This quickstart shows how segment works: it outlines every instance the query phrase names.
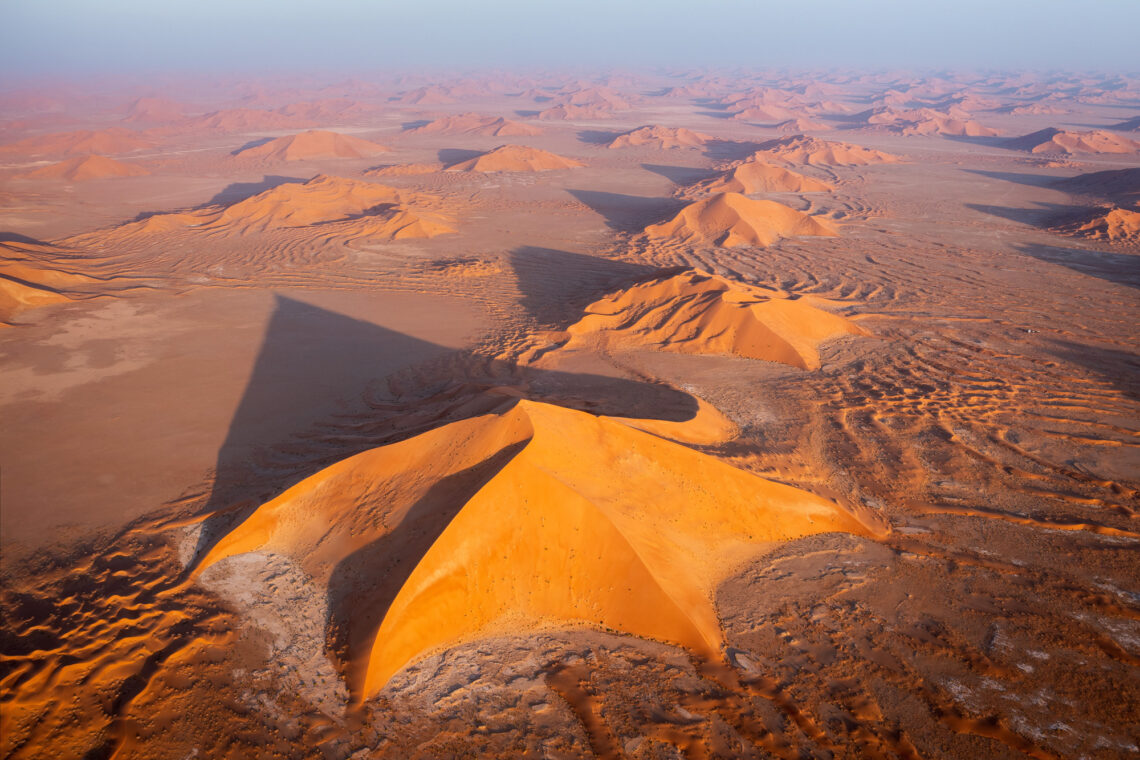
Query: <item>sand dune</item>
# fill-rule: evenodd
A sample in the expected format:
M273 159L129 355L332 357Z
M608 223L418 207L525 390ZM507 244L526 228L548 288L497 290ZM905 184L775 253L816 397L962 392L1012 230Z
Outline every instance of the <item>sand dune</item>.
M822 302L806 297L792 299L782 292L732 282L720 277L695 270L657 277L612 294L586 307L584 317L567 329L566 350L585 344L599 344L607 348L652 347L662 350L693 354L726 354L787 364L812 371L820 366L819 349L827 341L847 335L866 335L865 331L849 320L819 308Z
M753 155L754 159L761 161L780 161L791 164L837 166L857 166L898 162L898 157L883 152L846 143L822 140L804 135L797 135L763 142Z
M151 147L152 143L133 130L117 127L101 130L84 130L49 134L28 138L0 147L0 155L24 155L29 156L52 155L64 155L68 156L94 154L107 155L124 154Z
M865 123L869 129L879 129L903 135L938 135L984 137L1000 135L998 130L986 127L974 120L962 108L951 108L949 114L926 108L903 110L887 108L876 110L867 116Z
M821 192L833 190L832 186L820 181L786 169L755 161L746 161L734 166L718 176L695 184L688 189L688 194L708 194L728 192L745 194L791 192Z
M310 130L299 134L281 137L238 152L234 157L240 159L256 159L268 161L293 161L338 158L361 158L373 156L389 151L387 147L360 138L322 130Z
M800 117L778 122L771 127L784 134L802 134L807 132L828 131L834 129L830 125L809 119Z
M13 317L27 310L54 303L70 300L69 291L85 288L96 282L94 278L70 271L57 265L52 260L57 252L42 243L0 242L0 323L10 323Z
M176 131L239 132L245 131L282 129L296 126L294 118L271 110L243 108L235 108L216 111L187 119L173 127Z
M143 97L134 101L127 112L125 120L130 122L163 123L175 122L185 118L183 105L167 98L157 97Z
M767 246L782 238L797 236L838 236L836 230L826 221L810 216L777 202L766 200L754 200L738 193L724 192L707 199L692 203L684 208L670 221L647 227L644 231L649 238L691 241L706 241L722 247L732 247L740 245Z
M654 125L641 127L619 135L610 142L608 147L612 149L631 147L651 147L661 149L668 149L694 147L701 147L714 138L707 135L682 128L673 128Z
M392 101L411 105L439 105L452 103L456 101L445 88L434 86L423 87L403 93L396 97L391 98Z
M1074 219L1067 220L1052 227L1053 231L1076 237L1130 244L1140 244L1140 206L1132 208L1122 208L1109 206L1091 209Z
M37 179L61 179L76 181L149 175L151 173L141 166L125 163L99 155L89 155L85 156L77 156L25 173L20 176Z
M537 172L582 167L583 163L535 148L513 145L503 145L469 160L461 161L447 167L446 171L471 172Z
M566 120L571 121L578 120L585 121L612 118L610 110L593 106L584 106L568 104L561 104L544 109L537 114L537 118L541 120Z
M450 424L403 442L365 452L320 471L264 505L222 539L198 565L197 574L228 557L253 552L284 554L321 584L329 585L330 597L352 594L357 630L347 653L348 682L360 699L376 694L405 665L436 649L479 636L551 626L593 625L678 644L718 659L722 636L712 598L720 581L761 548L797 537L832 531L867 534L867 528L838 506L799 489L767 481L705 455L610 419L537 402L519 401L506 411ZM360 573L348 576L331 572L351 556Z
M1140 142L1101 130L1077 131L1062 130L1051 127L1042 130L1005 141L1004 146L1011 149L1027 151L1038 154L1076 154L1080 153L1101 154L1131 154L1140 152Z
M731 117L734 120L755 123L763 123L782 122L796 119L799 115L793 110L776 106L752 106L733 113Z
M534 136L544 133L541 128L499 117L492 117L471 113L465 113L435 119L427 124L407 130L409 134L440 134L444 135L475 134L500 137L517 136Z

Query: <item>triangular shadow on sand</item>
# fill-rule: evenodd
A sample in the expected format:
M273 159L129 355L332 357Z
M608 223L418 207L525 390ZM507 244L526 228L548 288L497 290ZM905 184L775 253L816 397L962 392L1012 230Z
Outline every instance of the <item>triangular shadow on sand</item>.
M1130 254L1070 248L1037 244L1021 244L1016 246L1017 250L1041 261L1066 267L1077 272L1134 288L1140 288L1140 268L1137 264L1137 255Z
M640 232L645 226L659 222L673 215L684 206L686 202L667 197L647 197L584 189L566 189L574 198L605 218L607 226L616 231L623 232Z

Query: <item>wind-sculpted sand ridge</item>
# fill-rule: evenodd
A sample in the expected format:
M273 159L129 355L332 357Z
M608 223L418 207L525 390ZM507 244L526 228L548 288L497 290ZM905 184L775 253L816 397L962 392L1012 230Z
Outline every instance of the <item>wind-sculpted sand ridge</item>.
M446 166L446 172L480 172L484 173L503 172L535 172L567 169L585 166L581 162L538 149L514 145L503 145L476 157Z
M1058 221L1051 225L1051 229L1065 235L1124 244L1135 246L1140 245L1140 208L1118 208L1109 206L1089 209L1073 218Z
M1082 131L1062 130L1050 127L1042 130L1005 141L1004 146L1010 149L1026 151L1037 154L1134 154L1140 152L1140 142L1100 130Z
M739 163L725 170L718 176L697 183L684 189L683 193L689 197L727 192L745 194L776 193L826 192L834 189L831 185L814 178L808 177L781 167L752 160Z
M586 307L585 316L567 329L562 349L571 350L592 346L607 349L645 347L690 354L724 354L776 362L808 370L819 368L819 345L843 336L863 336L867 332L849 320L820 308L827 303L808 297L791 299L786 293L734 283L717 276L693 271L656 277L617 292Z
M868 532L866 526L832 503L793 488L761 480L704 455L611 420L550 405L521 401L504 413L452 424L398 444L356 456L312 477L260 508L213 547L197 567L199 574L225 558L254 551L285 553L321 582L349 556L366 563L361 553L377 551L386 534L407 532L410 520L436 536L422 556L408 557L414 566L397 589L390 577L341 578L338 582L379 586L376 597L389 600L378 628L351 637L357 645L348 654L349 681L363 698L376 694L405 664L449 643L530 625L598 625L675 643L714 658L722 642L711 597L720 578L768 544L826 531ZM485 471L463 496L446 484L481 467ZM653 499L646 502L639 484L653 482ZM347 591L330 587L330 595Z
M764 162L778 161L794 165L813 165L846 167L898 162L899 158L884 152L842 142L828 141L803 135L796 135L785 138L781 138L762 143L752 156L753 160Z
M614 149L637 147L648 147L660 149L697 148L703 146L713 139L707 135L683 128L674 128L655 125L641 127L617 136L607 144L609 148Z
M501 137L534 136L543 134L543 130L535 126L499 117L484 116L473 112L438 118L426 124L406 130L410 134L431 134L450 135L471 134Z
M151 172L136 164L130 164L97 155L86 156L78 156L24 173L22 176L29 179L62 179L72 181L81 181L138 176L145 176Z
M235 160L254 160L270 162L307 161L318 159L341 158L363 158L375 156L388 151L387 147L365 139L323 130L310 130L298 134L276 138L262 144L242 149L234 154Z
M782 238L798 236L835 236L839 234L829 222L803 213L775 201L751 199L739 193L722 192L707 199L693 202L684 208L671 220L647 227L644 234L650 239L700 241L723 247L746 246L768 246Z

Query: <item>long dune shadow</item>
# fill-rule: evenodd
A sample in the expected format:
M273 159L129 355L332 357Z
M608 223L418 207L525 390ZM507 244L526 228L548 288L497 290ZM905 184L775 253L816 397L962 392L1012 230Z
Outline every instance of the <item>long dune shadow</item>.
M748 141L718 140L712 140L704 145L704 155L709 158L720 161L727 161L745 158L760 148L764 144Z
M577 138L580 142L593 145L606 145L624 132L618 131L587 129L583 129L576 133Z
M1049 220L1075 212L1073 207L1056 204L1045 204L1039 203L1036 208L1020 208L970 203L965 203L966 208L1011 221L1034 226L1040 226Z
M260 146L268 143L276 138L268 137L261 137L249 141L229 153L232 156L236 156L246 150Z
M1140 256L1129 254L1034 244L1024 244L1016 246L1017 250L1041 261L1066 267L1077 272L1134 288L1140 288Z
M608 227L618 232L640 232L645 226L662 221L680 210L686 203L672 198L650 197L583 189L567 189L568 193L604 218Z
M966 169L968 173L1022 185L1041 187L1047 187L1061 179L1054 175L984 170Z
M943 138L950 141L965 143L981 147L994 148L1000 148L1012 151L1017 151L1021 149L1015 144L1011 144L1013 140L1018 139L1005 136L978 136L956 135L942 135Z
M45 242L29 236L14 232L0 231L0 243L15 243L39 246L46 246L49 245Z
M446 166L448 166L475 158L483 154L483 151L467 149L445 148L437 151L437 160Z
M500 390L506 385L515 389L517 395L599 414L685 420L697 413L693 397L662 384L599 376L534 369L450 348L278 294L246 387L217 456L214 483L202 513L206 515L190 567L194 567L222 537L264 503L328 465L365 450L406 438L455 420L502 409L513 398ZM614 265L607 276L643 275L648 268Z
M261 181L251 182L235 182L224 188L208 200L191 207L190 210L199 210L219 206L228 206L238 203L265 191L286 184L298 184L306 182L308 178L290 177L279 175L264 175ZM140 212L130 222L137 222L156 216L171 213L171 209Z
M431 120L425 119L419 119L401 123L401 128L404 132L410 130L425 126L431 123Z
M640 166L646 170L660 175L677 185L688 185L715 176L718 172L702 167L673 166L644 163Z
M1130 398L1140 400L1140 356L1136 353L1103 346L1067 341L1056 340L1051 342L1053 352L1059 357L1073 364L1083 367L1100 376Z

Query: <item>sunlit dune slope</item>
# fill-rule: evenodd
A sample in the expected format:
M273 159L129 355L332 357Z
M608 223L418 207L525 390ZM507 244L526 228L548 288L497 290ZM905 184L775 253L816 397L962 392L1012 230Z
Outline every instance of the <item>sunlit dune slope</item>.
M1091 209L1086 213L1077 218L1068 220L1055 225L1052 229L1063 234L1091 239L1134 244L1140 244L1140 207L1134 208L1101 207Z
M473 158L447 166L447 171L478 172L533 172L566 169L584 166L581 162L538 149L523 146L503 145Z
M71 181L81 181L97 179L143 176L151 174L143 167L114 160L100 155L88 155L75 157L27 172L22 176L35 179L63 179Z
M762 162L780 161L791 164L835 166L858 166L882 163L892 163L900 161L897 157L884 152L846 143L823 140L803 135L795 135L762 143L751 158Z
M746 161L730 168L718 176L698 183L688 189L690 194L707 194L729 192L746 194L759 193L800 192L821 192L833 190L832 186L826 183L783 168L755 161Z
M0 147L0 155L36 156L43 155L64 155L69 156L95 154L106 155L114 155L127 153L150 147L152 143L135 131L119 127L114 127L103 130L85 130L47 134L28 138Z
M483 116L475 113L465 113L440 118L423 125L407 130L409 134L439 134L444 135L475 134L500 137L519 136L533 136L542 134L543 130L538 127L498 117Z
M797 236L837 236L838 232L827 222L771 200L754 200L738 193L726 192L686 205L672 220L647 227L644 232L652 239L702 240L724 247L743 245L767 246L782 238Z
M360 698L374 695L406 664L435 649L478 636L543 626L594 625L678 644L715 657L723 640L713 600L719 582L767 544L828 531L868 532L865 526L835 504L800 490L759 478L706 455L611 419L536 402L521 401L506 411L451 424L408 440L360 454L321 471L261 507L215 546L199 565L199 572L227 557L253 551L285 554L321 584L336 576L352 588L329 588L330 597L351 592L361 610L373 594L392 598L378 626L348 658ZM390 576L341 578L335 570L350 555L357 559L398 535L414 536L427 531L437 535L397 590L383 588ZM457 487L465 473L480 470L485 473L471 489Z
M338 158L361 158L373 156L388 151L387 147L356 137L323 130L311 130L297 134L277 138L263 144L241 150L235 156L241 159L257 159L269 161L293 161Z
M38 244L7 241L0 244L0 322L7 323L15 316L24 311L49 304L70 300L68 292L96 282L94 278L61 268L50 260L52 253L49 247Z
M661 149L671 149L703 146L713 139L707 135L683 128L673 128L654 125L641 127L617 136L609 144L609 148L614 149L633 147L651 147Z
M1082 131L1061 130L1052 127L1005 141L1004 147L1041 154L1066 154L1091 153L1130 154L1140 152L1140 142L1102 130Z
M689 271L651 279L612 294L586 307L584 317L568 328L566 348L597 341L608 347L651 347L680 353L703 354L727 354L782 363L808 370L820 367L819 348L826 341L846 335L867 335L866 331L850 320L820 308L825 303L808 297L792 298L778 291L742 285L708 273Z

